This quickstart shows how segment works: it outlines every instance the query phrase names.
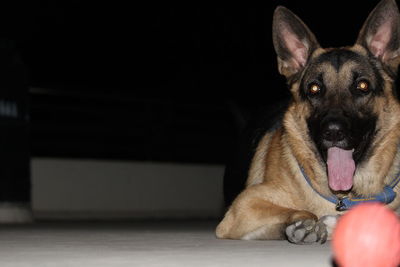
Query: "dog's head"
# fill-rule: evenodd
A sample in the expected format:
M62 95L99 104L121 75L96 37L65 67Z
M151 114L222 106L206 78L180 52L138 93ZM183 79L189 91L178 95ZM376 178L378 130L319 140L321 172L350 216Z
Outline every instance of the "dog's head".
M335 191L349 191L353 185L353 174L357 165L362 163L368 157L373 144L389 125L388 118L391 106L398 105L394 83L400 58L400 17L397 6L394 0L382 0L370 14L360 32L355 45L350 47L322 49L313 34L301 20L289 10L283 7L278 7L274 13L273 26L273 38L274 46L278 56L278 64L280 73L286 76L295 104L303 106L305 123L310 138L323 161L327 162L330 188Z

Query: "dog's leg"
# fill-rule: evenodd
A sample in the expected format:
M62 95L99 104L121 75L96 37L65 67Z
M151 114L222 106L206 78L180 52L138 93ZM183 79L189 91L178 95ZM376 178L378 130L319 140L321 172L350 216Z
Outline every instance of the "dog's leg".
M313 214L307 211L291 209L274 204L264 197L268 196L268 191L274 195L279 194L279 192L267 190L264 185L257 185L248 188L240 194L228 211L216 230L216 234L218 238L238 239L252 240L251 239L286 239L286 227L295 223L302 222L308 222L304 227L309 227L309 222L317 222L318 218ZM305 233L296 243L307 242L309 233ZM323 235L326 235L322 226L319 235L316 239L320 240Z

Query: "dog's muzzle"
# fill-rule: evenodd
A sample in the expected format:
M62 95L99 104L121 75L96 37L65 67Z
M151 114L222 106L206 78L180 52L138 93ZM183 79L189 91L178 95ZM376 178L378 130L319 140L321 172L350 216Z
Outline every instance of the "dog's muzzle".
M350 125L344 116L332 116L332 115L324 118L321 123L321 138L324 149L326 149L326 157L329 185L332 190L337 191L347 191L351 189L353 185L353 177L355 169L355 163L353 157L354 148L350 144L351 137L350 136Z
M340 117L334 118L331 117L323 120L321 124L321 134L322 142L323 146L327 149L331 147L337 147L345 149L351 149L350 144L350 132L349 125L344 118L338 118Z

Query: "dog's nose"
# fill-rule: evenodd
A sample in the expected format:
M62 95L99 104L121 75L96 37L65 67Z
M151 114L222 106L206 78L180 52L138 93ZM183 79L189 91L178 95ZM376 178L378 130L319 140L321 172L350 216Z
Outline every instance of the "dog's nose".
M325 124L324 128L323 126L322 135L323 139L324 139L328 141L337 142L342 141L345 137L345 132L343 123L341 123L338 121L332 121L330 122Z

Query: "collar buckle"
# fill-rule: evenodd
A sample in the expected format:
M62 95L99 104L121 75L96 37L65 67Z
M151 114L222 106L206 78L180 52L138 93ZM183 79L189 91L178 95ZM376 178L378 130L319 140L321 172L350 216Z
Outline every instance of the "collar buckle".
M347 205L344 202L344 200L348 198L349 197L341 197L339 198L338 199L338 200L336 204L336 210L339 211L344 211L348 209Z

